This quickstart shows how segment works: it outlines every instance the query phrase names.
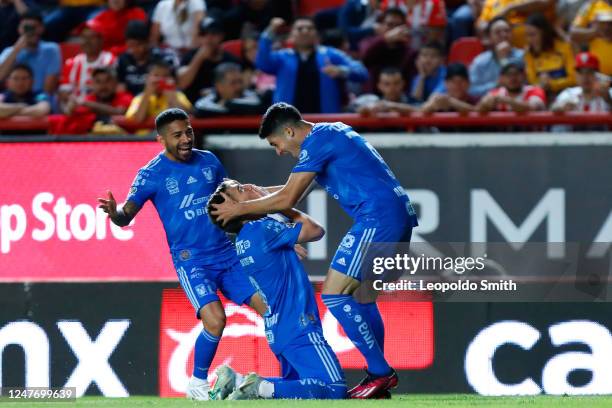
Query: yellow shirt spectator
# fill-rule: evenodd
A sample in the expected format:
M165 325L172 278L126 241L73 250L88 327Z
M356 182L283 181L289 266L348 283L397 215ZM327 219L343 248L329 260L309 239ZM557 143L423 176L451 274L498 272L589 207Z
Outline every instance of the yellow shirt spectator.
M580 28L586 28L590 26L596 19L596 17L599 13L612 12L612 5L605 0L595 0L585 4L580 10L572 22L572 26Z
M530 2L523 0L485 0L482 11L478 19L477 24L489 23L489 21L505 12L508 7ZM514 46L518 48L523 48L526 44L524 26L524 22L530 13L526 12L511 12L505 16L507 20L513 28L511 41ZM554 21L555 12L554 9L554 2L549 2L544 11L544 13L550 21Z
M106 2L103 0L60 0L59 4L63 7L73 7L94 6L101 6L105 5Z
M612 76L612 41L604 38L599 37L590 41L589 46L589 51L597 57L600 62L599 68L600 72L609 76Z
M544 74L548 76L549 80L549 89L556 93L568 87L576 85L576 77L574 65L574 56L570 45L559 40L555 40L553 49L544 51L536 56L531 51L527 51L524 56L525 63L528 82L533 85L541 85L540 76Z
M147 112L147 117L152 118L156 116L164 110L170 108L167 98L164 94L160 95L154 94L149 97L149 102ZM134 116L143 97L143 94L138 94L132 101L125 115L126 119L132 119ZM183 108L188 111L192 110L192 105L184 93L177 91L177 100Z

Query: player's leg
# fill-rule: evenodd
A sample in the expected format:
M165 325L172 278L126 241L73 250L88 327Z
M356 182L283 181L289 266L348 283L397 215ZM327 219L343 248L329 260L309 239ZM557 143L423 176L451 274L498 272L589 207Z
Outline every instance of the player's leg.
M339 246L322 287L322 300L343 328L349 338L365 358L368 366L368 372L376 376L386 376L392 374L393 370L386 361L382 349L378 343L374 330L369 321L369 311L354 298L353 294L361 284L360 279L361 266L367 248L375 237L377 228L356 224L351 229L345 236Z

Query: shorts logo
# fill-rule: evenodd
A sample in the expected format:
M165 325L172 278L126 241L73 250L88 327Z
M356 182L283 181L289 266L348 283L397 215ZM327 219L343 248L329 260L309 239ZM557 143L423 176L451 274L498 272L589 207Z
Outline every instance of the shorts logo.
M344 257L343 257L339 259L338 258L337 262L339 265L346 266L346 261Z
M202 172L208 183L214 182L213 181L214 177L213 176L213 172L211 167L204 167L202 170Z
M188 185L191 184L196 183L198 180L194 177L193 176L189 176L187 183Z
M180 259L184 261L187 260L191 258L191 254L189 250L182 250L179 255Z
M179 193L179 188L178 181L175 179L171 177L167 178L166 179L166 183L165 185L167 189L170 194L174 194Z
M306 149L302 149L300 152L298 160L298 163L300 163L304 162L308 160L308 152Z
M348 235L345 235L342 241L341 245L346 248L351 248L354 244L355 240L355 236L351 234L346 234Z
M199 284L194 288L196 292L199 297L203 297L206 296L208 291L207 290L206 286L203 284Z
M356 323L360 323L362 320L362 319L361 315L357 314L356 316L355 314L354 320Z
M135 194L137 192L137 188L138 187L135 186L131 187L128 194L131 195Z

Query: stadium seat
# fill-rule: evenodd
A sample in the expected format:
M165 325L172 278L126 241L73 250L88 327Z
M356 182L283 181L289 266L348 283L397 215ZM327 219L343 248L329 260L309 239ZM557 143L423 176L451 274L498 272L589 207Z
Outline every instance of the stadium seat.
M479 54L484 51L484 47L479 39L475 37L463 37L452 43L448 59L448 64L458 62L463 64L469 66L474 58Z
M299 0L299 16L310 16L314 15L317 11L330 8L338 7L342 6L345 2L345 0Z
M234 40L229 40L222 43L222 46L223 50L231 54L240 59L242 58L242 42L239 38Z
M62 64L68 59L72 58L81 52L80 43L76 42L63 42L59 44L62 56L63 61Z

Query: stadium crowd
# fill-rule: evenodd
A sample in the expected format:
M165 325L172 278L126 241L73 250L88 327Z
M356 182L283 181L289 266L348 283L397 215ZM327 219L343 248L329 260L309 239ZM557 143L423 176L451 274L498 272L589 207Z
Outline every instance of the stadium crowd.
M0 0L0 119L14 116L49 117L51 134L111 133L123 131L112 122L112 116L121 115L136 122L145 122L170 106L183 108L197 117L262 114L272 102L287 101L305 113L355 112L366 116L390 111L408 115L413 112L566 111L609 112L611 104L612 48L612 0L370 0L320 1L311 17L301 15L299 2L278 0L159 0L58 0L57 5L45 0Z

